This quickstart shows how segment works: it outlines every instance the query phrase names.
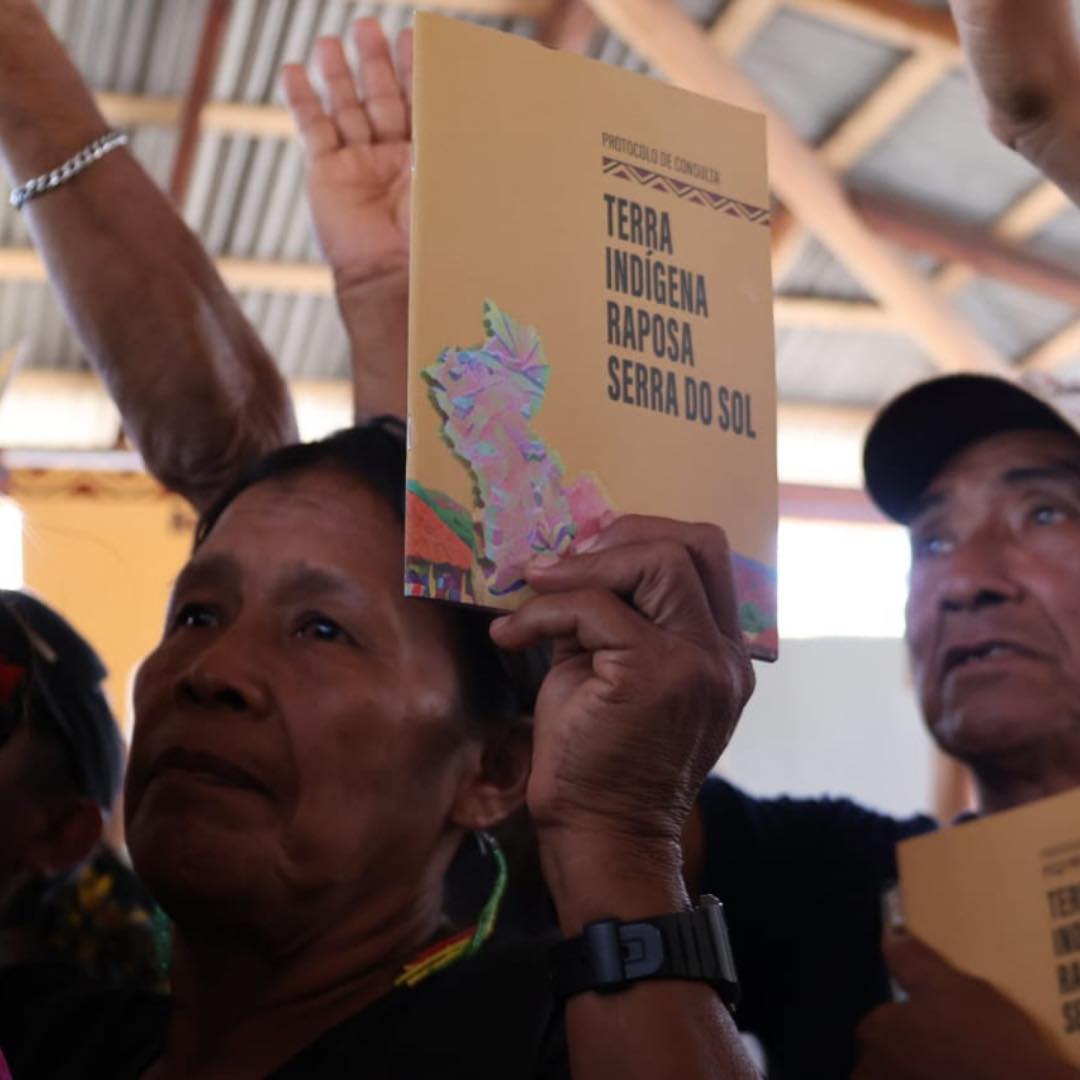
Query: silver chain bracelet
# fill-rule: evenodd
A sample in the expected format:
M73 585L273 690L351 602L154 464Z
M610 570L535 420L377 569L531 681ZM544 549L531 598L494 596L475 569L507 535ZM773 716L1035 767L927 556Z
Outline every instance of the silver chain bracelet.
M60 165L49 172L40 175L13 189L10 195L10 204L17 209L21 209L26 202L63 184L111 151L128 143L128 136L125 132L113 130L92 141Z

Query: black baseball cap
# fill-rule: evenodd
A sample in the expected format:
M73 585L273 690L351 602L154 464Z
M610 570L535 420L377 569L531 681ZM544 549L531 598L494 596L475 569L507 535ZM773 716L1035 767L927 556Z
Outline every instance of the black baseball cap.
M61 615L25 591L0 590L0 662L7 668L25 671L18 691L29 723L38 731L63 746L79 791L108 811L116 798L123 778L123 748L119 730L102 688L108 671L93 648Z
M883 408L872 424L864 444L863 463L866 490L883 513L895 521L906 525L916 507L917 501L948 461L964 448L985 437L1011 430L1053 430L1080 436L1080 385L1067 383L1048 376L1030 375L1018 382L990 375L958 374L936 378L920 384L899 395Z

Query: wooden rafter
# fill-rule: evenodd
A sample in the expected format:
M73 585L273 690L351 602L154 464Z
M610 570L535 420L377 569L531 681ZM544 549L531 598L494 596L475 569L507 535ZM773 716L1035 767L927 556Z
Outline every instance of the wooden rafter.
M805 231L795 217L782 204L776 203L773 208L771 230L771 255L772 273L774 284L780 283L794 265L805 238Z
M99 453L110 450L115 433L116 411L97 375L85 372L23 369L0 404L0 431L4 432L6 446L19 445L22 449L4 450L3 459L9 464L30 467L70 467L81 463L74 451ZM781 480L800 484L785 491L792 514L801 506L804 517L815 500L824 508L816 515L861 521L868 504L856 496L817 487L825 484L851 488L859 485L859 452L873 413L868 408L782 403L778 407L782 459L785 441L795 438L799 442L793 468ZM289 380L289 386L303 430L306 416L322 416L324 422L345 423L352 410L352 385L347 378L328 380ZM110 453L109 459L128 469L135 463L134 455ZM827 447L820 461L810 462L806 446Z
M835 176L731 61L719 55L702 29L672 0L590 0L591 5L616 34L678 85L766 114L773 185L780 198L808 227L826 238L831 248L908 329L942 370L1002 370L1006 363L931 287L866 226L849 202Z
M232 0L211 0L205 14L196 61L188 90L184 98L179 123L180 130L171 170L169 192L176 206L183 206L198 146L201 127L201 115L209 99L220 52L232 7Z
M1047 180L1042 180L1010 206L995 223L992 229L993 234L1003 240L1024 240L1037 233L1071 205L1070 200L1058 186Z
M840 173L847 171L932 89L954 66L954 59L939 49L932 50L920 49L910 55L840 124L819 149L819 153L831 168Z
M779 0L731 0L714 22L709 31L709 35L715 47L728 56L737 56L772 17L779 6Z
M1071 322L1034 349L1021 361L1021 366L1026 370L1050 371L1056 369L1066 362L1080 358L1080 319Z
M1080 272L1028 252L1014 243L998 240L981 229L959 224L951 220L877 196L859 194L854 196L856 205L866 220L881 234L911 249L929 253L951 262L964 264L976 272L1080 308Z
M948 49L920 47L911 53L867 98L862 101L818 147L818 152L824 162L837 174L842 174L850 168L906 114L956 63L958 56ZM774 245L773 257L774 280L779 281L791 267L805 238L805 232L796 226L794 235L788 234L784 248Z
M907 246L975 267L982 273L1034 292L1080 306L1080 273L1011 244L992 239L980 231L926 213L923 209L860 194L852 197L869 222L882 233ZM218 269L230 287L240 290L330 295L334 289L330 272L323 264L225 258L217 260ZM840 324L893 329L901 323L893 314L873 314L877 305L815 298L777 297L777 318L789 323L824 325L833 320ZM34 249L29 247L0 247L0 280L46 281L45 267ZM791 257L784 254L798 238L799 225L782 207L775 213L772 238L774 265Z
M856 488L806 484L780 483L779 488L779 512L781 517L818 520L880 524L884 524L888 521L874 505L864 491Z
M293 263L220 257L216 262L217 269L230 287L237 290L331 295L333 291L332 276L327 266L320 263ZM45 282L47 278L45 266L37 252L29 247L0 248L0 280L15 280L31 282Z
M432 0L423 5L430 9L457 15L465 14L499 18L515 18L542 19L551 7L552 0ZM386 0L387 6L415 8L415 0ZM362 0L348 0L355 6L360 6Z
M833 330L866 331L895 331L898 327L897 321L881 306L871 302L839 300L814 296L806 297L779 295L774 300L774 317L777 325Z
M1041 180L1004 211L989 228L990 234L1000 240L1018 242L1029 238L1038 232L1071 205L1067 196L1051 181ZM971 265L960 263L946 263L939 270L935 279L938 288L949 295L954 295L968 285L977 274Z
M115 449L115 436L118 417L115 407L99 378L90 372L43 370L24 366L0 402L0 427L6 447L13 446L49 452L60 447L82 450L110 451ZM349 379L317 380L289 380L289 388L302 429L306 415L328 416L333 426L342 426L352 414L352 387ZM10 463L13 455L5 448L4 459ZM44 468L49 462L39 462Z
M943 49L959 57L959 43L955 27L947 10L925 6L905 0L786 0L789 7L866 35L883 40L901 49Z
M282 106L215 101L207 102L201 113L201 126L203 130L266 137L290 138L295 133L287 110ZM178 98L109 93L98 93L97 103L112 125L119 127L153 126L174 127L180 124L184 106L183 100Z

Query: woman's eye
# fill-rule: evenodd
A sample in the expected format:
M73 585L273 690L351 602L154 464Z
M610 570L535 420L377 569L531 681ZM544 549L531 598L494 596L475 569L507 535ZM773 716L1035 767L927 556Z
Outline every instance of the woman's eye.
M324 642L339 642L352 643L353 639L342 627L333 620L320 614L312 614L306 616L302 619L297 631L297 636Z
M191 628L202 628L218 625L218 618L216 612L208 605L193 603L188 603L180 607L172 621L172 629Z
M1060 507L1052 505L1040 505L1031 511L1028 519L1039 526L1057 524L1065 520L1067 516L1064 510Z

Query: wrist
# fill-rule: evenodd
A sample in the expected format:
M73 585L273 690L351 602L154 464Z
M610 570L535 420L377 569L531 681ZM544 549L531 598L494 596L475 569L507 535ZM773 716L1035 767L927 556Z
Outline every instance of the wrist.
M375 309L386 303L389 298L400 300L403 296L407 303L409 271L407 264L386 269L359 274L350 270L333 269L334 285L339 304Z
M544 877L555 904L562 932L568 936L577 935L586 923L599 919L610 918L628 921L689 908L689 900L682 877L681 851L678 841L634 839L560 830L557 835L542 830L539 835L540 860Z
M383 413L404 416L406 408L406 381L408 326L408 269L404 267L385 273L357 278L335 273L336 297L349 342L356 412L357 416L369 416Z
M398 375L405 368L408 319L408 269L401 268L386 273L358 278L334 272L335 294L341 316L346 327L353 356L376 361L375 372Z

